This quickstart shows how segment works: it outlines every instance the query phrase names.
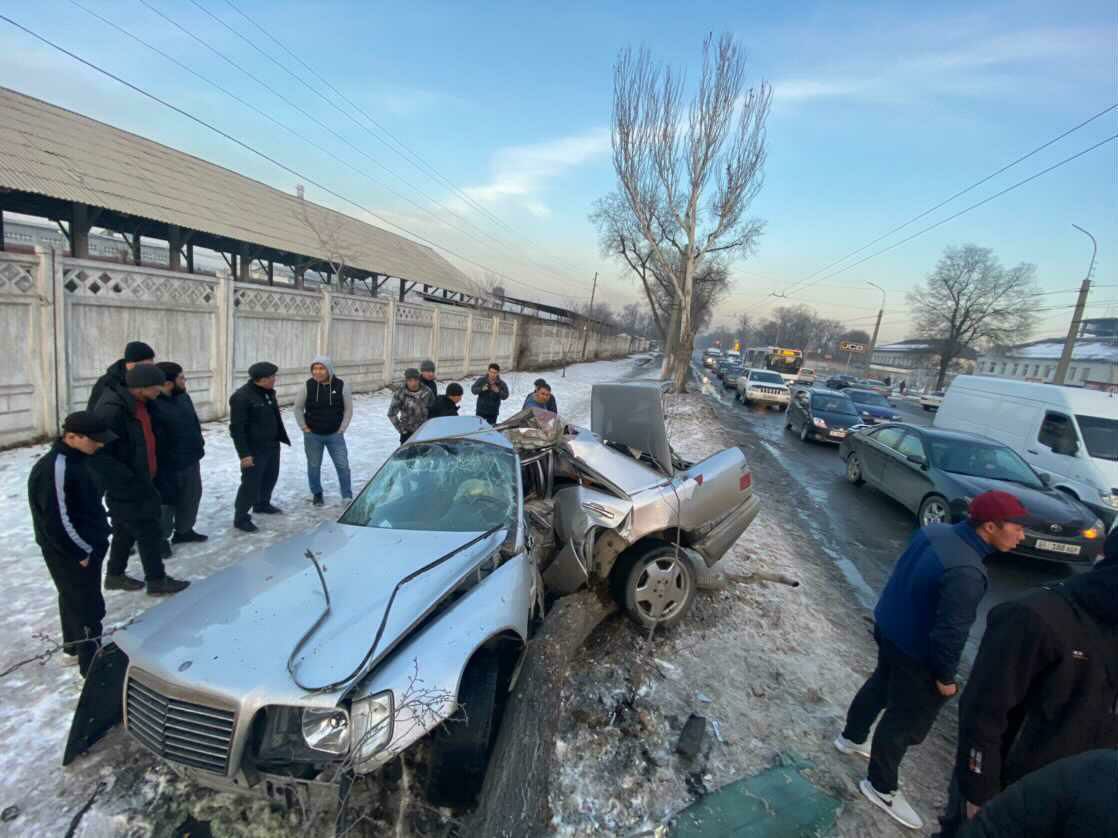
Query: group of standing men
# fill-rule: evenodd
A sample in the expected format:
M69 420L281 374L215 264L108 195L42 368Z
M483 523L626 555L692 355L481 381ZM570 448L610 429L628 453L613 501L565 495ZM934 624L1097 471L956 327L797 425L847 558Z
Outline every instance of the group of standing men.
M961 692L958 745L947 810L941 819L941 838L1008 838L1021 835L1068 836L1106 834L1118 816L1118 586L1118 532L1107 537L1102 558L1090 571L993 608L969 679ZM874 611L877 667L852 701L843 730L833 743L839 751L869 759L867 776L859 786L865 797L907 828L920 829L924 822L899 789L898 770L908 748L923 742L944 704L961 691L956 678L962 652L989 584L983 562L992 554L1009 552L1022 541L1029 512L1013 494L993 490L972 499L967 520L954 525L931 524L918 531L896 565Z

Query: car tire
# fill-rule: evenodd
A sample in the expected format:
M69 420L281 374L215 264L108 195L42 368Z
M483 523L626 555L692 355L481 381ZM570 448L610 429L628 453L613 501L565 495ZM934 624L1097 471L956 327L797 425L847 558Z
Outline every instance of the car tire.
M848 482L856 486L861 486L864 482L864 474L861 462L858 454L852 452L847 459L847 466L846 473Z
M482 651L471 660L463 674L458 693L459 709L432 734L426 796L430 805L457 808L473 803L481 789L497 727L500 662L495 652Z
M801 442L807 443L811 441L811 436L806 420L801 426L799 435Z
M612 578L615 597L633 620L647 630L655 626L670 628L682 621L691 609L696 594L696 577L689 559L673 545L664 544L648 550L632 553L623 557L615 566Z
M951 514L949 505L946 499L940 495L930 495L922 501L917 516L919 526L923 527L935 522L950 523Z

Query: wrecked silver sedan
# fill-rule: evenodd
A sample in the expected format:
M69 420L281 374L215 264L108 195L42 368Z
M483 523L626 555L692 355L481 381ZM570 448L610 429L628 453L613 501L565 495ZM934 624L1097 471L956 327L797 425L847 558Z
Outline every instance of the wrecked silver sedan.
M96 658L77 709L64 761L68 763L121 720L132 737L190 779L215 789L263 794L289 803L347 786L353 777L374 772L424 737L429 737L428 799L441 806L468 803L480 788L503 700L533 622L542 615L546 597L597 584L611 591L632 617L646 626L675 624L685 616L694 598L698 573L717 562L758 513L747 460L740 448L728 448L695 465L678 459L668 445L658 388L641 385L598 385L592 393L592 430L566 424L553 414L528 409L493 429L475 416L432 419L392 455L338 520L250 555L155 607L118 632Z

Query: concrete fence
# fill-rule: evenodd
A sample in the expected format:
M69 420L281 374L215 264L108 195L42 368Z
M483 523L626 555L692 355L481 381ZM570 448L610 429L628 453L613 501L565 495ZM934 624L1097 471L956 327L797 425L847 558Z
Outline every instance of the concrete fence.
M35 254L0 253L0 343L5 359L0 368L0 448L55 434L67 412L85 407L93 383L118 358L129 339L151 343L159 358L182 364L195 403L204 421L226 417L228 396L247 379L247 368L258 360L270 360L280 368L277 392L281 402L290 403L308 375L310 358L320 353L332 356L337 372L358 392L370 392L402 378L403 371L430 357L445 380L482 372L493 359L505 368L550 366L582 359L616 357L646 348L646 341L515 315L400 302L393 299L235 282L231 279L72 258L53 248L37 248Z

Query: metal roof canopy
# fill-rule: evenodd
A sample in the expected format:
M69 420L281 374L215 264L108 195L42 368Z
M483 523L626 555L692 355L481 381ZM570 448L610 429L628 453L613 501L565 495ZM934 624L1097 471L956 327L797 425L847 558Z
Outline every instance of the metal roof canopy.
M191 155L0 86L0 209L68 220L74 208L84 205L95 209L94 226L200 246L253 259L269 259L310 268L340 254L326 252L335 248L344 258L347 277L388 276L471 295L476 294L476 285L432 248L271 187Z

